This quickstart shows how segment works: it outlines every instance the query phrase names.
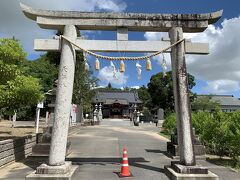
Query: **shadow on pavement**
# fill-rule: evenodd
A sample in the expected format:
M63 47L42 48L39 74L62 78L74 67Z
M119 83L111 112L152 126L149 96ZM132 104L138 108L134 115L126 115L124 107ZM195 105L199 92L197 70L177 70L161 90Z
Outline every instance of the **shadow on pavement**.
M168 157L169 157L169 153L168 155L167 151L163 151L159 149L146 149L145 148L146 152L153 153L159 153L164 155Z
M35 158L29 157L25 159L23 163L29 167L35 170L37 167L44 163L48 163L48 158Z
M130 166L134 166L140 168L149 170L159 172L164 173L164 169L162 168L152 166L145 164L134 163L130 163L129 162Z
M91 164L98 165L115 164L121 164L122 162L122 158L110 158L112 157L107 158L107 157L102 158L98 158L94 157L96 158L66 158L67 161L73 161L71 162L76 165ZM133 158L128 158L129 164L130 166L134 166L140 168L149 170L159 172L164 173L164 169L162 168L152 166L145 164L141 164L143 163L147 163L150 161L146 161L144 158L140 157L137 157Z
M109 163L120 164L122 162L122 158L118 158L106 157L100 158L96 157L88 158L80 158L76 157L76 158L69 157L65 159L68 161L72 161L73 164L83 164L90 163L88 164L95 163L104 163L108 164ZM136 157L134 158L128 158L129 163L144 162L148 162L150 161L146 161L144 158L140 157Z

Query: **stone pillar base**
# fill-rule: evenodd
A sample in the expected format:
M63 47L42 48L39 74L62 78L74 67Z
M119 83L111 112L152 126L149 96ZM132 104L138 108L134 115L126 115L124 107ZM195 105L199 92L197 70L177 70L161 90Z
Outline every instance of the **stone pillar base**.
M179 150L179 146L176 144L172 142L167 142L167 153L170 158L175 159L179 159L179 154L180 156ZM206 159L205 152L205 147L201 144L194 144L194 150L196 159Z
M168 177L171 180L218 180L218 176L215 174L209 171L208 170L206 167L198 166L200 165L192 166L186 166L182 165L177 162L173 162L172 161L171 166L166 166L164 167L165 173Z
M72 163L70 162L65 162L65 164L60 166L50 166L46 164L43 164L38 167L37 166L37 170L25 177L27 178L24 179L29 180L60 180L58 179L65 180L72 180L75 174L77 169L78 169L78 166L70 164Z

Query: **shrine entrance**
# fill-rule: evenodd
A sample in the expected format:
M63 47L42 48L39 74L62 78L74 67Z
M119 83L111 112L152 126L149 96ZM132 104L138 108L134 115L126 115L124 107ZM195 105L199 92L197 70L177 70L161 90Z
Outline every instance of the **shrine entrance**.
M171 53L172 74L174 90L175 107L177 122L178 141L180 154L180 162L176 163L172 163L172 167L166 167L166 174L172 179L176 179L179 177L186 179L192 179L201 177L214 179L218 178L211 173L206 168L196 165L193 143L193 137L187 75L185 54L209 54L208 43L193 43L189 40L183 39L183 32L202 32L211 24L215 23L222 15L222 11L205 14L155 14L121 13L104 13L53 11L34 9L25 5L21 4L22 12L29 18L35 21L41 28L48 29L63 30L63 36L53 39L39 39L35 40L34 45L35 50L40 51L61 51L61 56L59 72L55 112L49 160L49 164L38 166L35 176L41 178L46 175L53 177L61 177L65 174L74 171L70 162L65 162L66 149L68 130L69 111L71 103L76 56L74 51L81 51L95 57L96 61L95 67L97 71L100 67L100 60L105 59L113 63L113 61L121 61L123 70L124 65L124 61L130 60L139 61L146 61L146 66L147 70L151 70L151 58L162 53ZM116 31L117 35L117 40L113 41L99 40L85 40L77 37L77 30L103 30ZM128 41L128 31L139 31L168 32L170 39L166 38L161 41ZM115 57L101 56L98 52L119 52L145 52L152 53L145 56L137 57ZM138 73L141 76L141 67L137 63ZM121 112L113 112L117 114Z
M130 118L132 113L136 109L133 107L138 107L142 105L142 101L139 99L138 94L136 91L124 91L108 90L106 91L102 90L100 91L96 91L95 97L92 98L92 101L93 107L100 106L101 103L101 109L97 108L101 113L103 118Z
M123 112L123 108L124 106L119 103L115 103L111 105L110 106L110 110L111 108L110 114L110 118L122 118Z

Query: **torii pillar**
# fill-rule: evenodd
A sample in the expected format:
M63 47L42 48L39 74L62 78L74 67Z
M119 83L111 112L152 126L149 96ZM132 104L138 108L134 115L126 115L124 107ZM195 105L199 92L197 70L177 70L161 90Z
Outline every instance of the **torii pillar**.
M184 42L183 42L172 48L171 55L172 75L174 91L175 108L177 123L178 138L178 142L180 150L180 163L187 166L193 166L196 164L193 146L193 142L192 137L193 137L192 126L190 107L189 96L188 81L186 65L184 47ZM183 38L183 31L181 27L173 27L169 32L169 36L172 44L178 41Z
M92 51L114 52L118 51L135 52L155 52L165 48L183 38L183 32L202 32L211 24L215 23L222 16L222 11L204 14L147 14L127 13L88 13L76 12L54 11L34 9L25 5L21 4L21 8L27 17L37 22L40 27L47 29L64 29L64 35L83 48ZM48 39L46 40L35 40L35 50L56 51L61 51L61 58L59 74L59 83L58 87L52 138L50 152L49 163L39 166L35 172L26 177L26 179L58 179L63 177L70 180L77 167L71 166L71 162L66 162L65 158L70 110L72 95L74 74L75 58L75 49L70 43L65 40ZM171 53L174 89L175 108L177 116L177 126L179 138L180 156L180 162L172 162L171 167L165 167L166 173L171 179L182 179L186 180L205 179L217 180L218 178L215 174L211 173L207 168L196 165L192 136L193 136L192 129L187 74L185 58L185 54L208 54L208 44L204 43L193 43L186 41L178 44L169 51ZM108 30L117 31L118 35L118 44L114 41L87 40L77 39L77 28L80 30ZM127 35L128 31L148 31L169 32L170 42L166 40L162 41L149 42L143 41L128 41ZM125 45L129 45L127 49Z
M55 117L54 119L52 135L50 151L49 160L49 165L53 166L57 166L64 165L65 161L66 150L68 131L70 111L71 107L73 88L74 77L75 67L76 56L75 49L68 41L62 39L62 47L60 63L58 79L58 85L56 97ZM77 37L77 28L73 25L66 25L64 28L64 35L70 39L75 40Z

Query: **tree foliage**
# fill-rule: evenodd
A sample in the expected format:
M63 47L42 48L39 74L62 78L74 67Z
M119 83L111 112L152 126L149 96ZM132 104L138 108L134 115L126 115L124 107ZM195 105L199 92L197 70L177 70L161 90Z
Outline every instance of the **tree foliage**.
M41 87L39 84L38 79L28 76L30 77L24 76L17 76L14 80L8 81L6 85L1 86L0 91L2 95L1 96L0 101L3 106L1 107L8 107L15 110L17 109L25 106L36 105L37 102L43 99L44 96L41 92Z
M91 110L91 100L95 92L90 89L97 84L98 79L93 76L92 74L93 74L91 70L89 71L85 70L85 65L83 59L83 54L78 52L77 51L75 70L74 84L73 93L73 103L76 104L80 104L83 106L83 110L86 112L90 112Z
M149 83L148 84L148 91L150 95L152 98L152 108L162 108L166 111L173 111L174 109L174 99L173 88L172 73L168 71L165 77L163 73L159 73L155 75L152 76ZM188 75L188 85L189 89L192 89L195 85L194 78L195 77L189 74ZM193 96L192 92L190 95Z
M0 102L1 114L7 111L11 114L18 109L25 106L29 106L35 104L39 101L43 99L43 94L41 90L42 88L37 79L27 75L25 75L25 70L23 64L26 60L26 54L23 50L22 46L17 40L13 39L0 39L0 97Z
M195 110L203 110L201 111L209 110L213 110L217 108L215 107L217 107L221 104L217 101L215 101L211 99L213 97L209 96L205 95L207 96L197 96L192 103L192 109Z
M51 89L53 88L54 81L57 79L58 73L58 67L54 64L50 63L50 61L47 56L50 53L46 53L48 54L43 55L38 59L34 61L25 61L24 66L26 70L25 69L25 74L36 78L40 80L39 81L43 88L43 91L46 92Z
M18 41L14 39L10 39L2 38L4 39L0 39L0 58L4 63L9 64L21 65L22 62L25 61L26 55L27 55L23 50L23 48L19 42L20 41Z
M18 66L14 64L8 64L3 62L5 61L1 60L0 61L0 84L3 85L7 84L8 81L14 79L19 75L21 74L21 71Z
M151 97L148 91L148 88L144 86L143 86L138 89L137 90L139 98L143 103L144 107L150 107L151 105L152 98Z

